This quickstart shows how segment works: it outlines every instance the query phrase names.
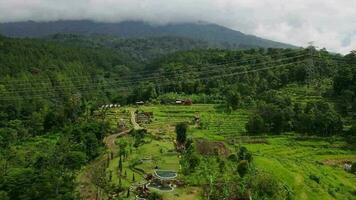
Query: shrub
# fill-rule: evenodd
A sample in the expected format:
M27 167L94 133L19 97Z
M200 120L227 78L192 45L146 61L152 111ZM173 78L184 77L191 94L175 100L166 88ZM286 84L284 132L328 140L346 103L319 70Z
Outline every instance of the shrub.
M182 173L185 175L187 175L194 171L197 166L198 166L200 162L200 158L197 154L193 148L190 148L183 154L181 159L180 162L180 163L182 167Z
M162 196L155 192L152 192L149 197L148 199L151 200L161 200L164 198Z
M251 117L246 125L246 129L248 133L257 134L263 133L265 130L265 124L263 119L260 115L256 114L255 115Z
M246 147L240 147L237 155L239 160L248 160L246 161L251 162L252 160L252 156L251 152L248 151Z
M356 173L356 162L352 163L351 169L351 173Z
M233 162L237 162L237 160L238 160L236 155L234 154L230 154L227 158L228 160Z
M241 160L238 164L237 166L237 170L240 176L240 177L244 177L247 173L249 169L249 164L247 160Z
M319 184L320 182L320 177L316 175L312 174L309 176L309 178Z
M349 135L352 136L356 136L356 123L354 124L353 124L349 131Z
M133 130L129 133L134 137L135 141L134 139L134 147L136 147L140 146L143 142L143 140L146 134L147 134L147 130L145 129L141 129L139 130Z
M0 191L0 199L3 200L10 200L9 196L7 194L5 191Z
M176 134L176 139L178 144L184 144L186 141L187 136L186 135L187 130L188 126L188 124L183 122L179 123L178 123L175 128Z
M251 177L250 181L250 185L252 192L252 199L272 199L276 200L283 199L287 199L288 197L288 193L289 192L284 189L283 185L280 184L276 178L268 174L263 173L259 173L255 176Z

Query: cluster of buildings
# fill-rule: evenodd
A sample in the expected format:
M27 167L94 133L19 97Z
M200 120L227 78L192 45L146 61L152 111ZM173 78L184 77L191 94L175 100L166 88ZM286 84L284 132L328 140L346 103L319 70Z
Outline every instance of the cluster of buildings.
M171 103L179 105L192 105L193 103L191 99L177 99L173 102L171 102ZM136 101L135 104L138 105L143 105L146 103L143 101Z
M121 106L118 104L105 104L107 105L103 105L99 108L105 109L103 108L117 108Z

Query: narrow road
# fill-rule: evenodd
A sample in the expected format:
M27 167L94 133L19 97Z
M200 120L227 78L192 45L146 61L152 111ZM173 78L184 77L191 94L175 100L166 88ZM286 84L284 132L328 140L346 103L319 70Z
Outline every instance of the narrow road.
M136 119L135 112L132 110L130 110L131 122L132 124L134 129L137 130L144 129L137 123L135 117Z
M106 147L111 151L115 151L116 147L115 141L117 137L119 137L125 135L129 133L129 130L125 130L127 131L122 131L122 132L110 135L104 138L103 141Z
M103 162L106 162L107 156L106 152L102 154L95 160L86 166L81 174L78 179L80 196L84 199L91 200L95 200L96 198L96 192L97 192L94 186L91 182L90 173L91 175L91 170ZM116 138L120 137L129 133L130 131L131 130L127 130L111 135L110 135L104 138L103 141L107 149L111 151L111 152L115 152L117 149L117 145L115 144ZM130 117L131 125L132 123L134 129L137 130L144 129L136 122L136 118L134 110L130 110Z
M107 155L108 154L104 153L95 160L86 166L81 174L78 179L80 196L84 199L91 200L95 200L96 198L96 190L92 183L90 178L91 170L97 166L102 162L105 162L107 158ZM104 145L105 143L106 148L113 152L116 150L116 146L115 142L117 137L120 137L129 133L130 130L126 130L119 133L113 134L108 136L103 139Z

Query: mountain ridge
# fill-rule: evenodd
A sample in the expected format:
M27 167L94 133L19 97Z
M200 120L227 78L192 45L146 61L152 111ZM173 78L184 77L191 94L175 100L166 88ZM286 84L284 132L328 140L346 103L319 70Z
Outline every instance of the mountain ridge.
M108 35L126 38L140 38L153 37L172 36L203 40L211 43L220 44L232 48L254 48L258 47L267 48L296 48L296 46L261 38L253 35L245 34L239 31L230 29L216 24L208 23L172 23L164 25L153 25L146 22L140 21L106 22L98 22L87 20L63 20L59 21L39 22L32 21L18 22L0 23L0 34L10 37L43 37L59 33L66 33L88 35Z

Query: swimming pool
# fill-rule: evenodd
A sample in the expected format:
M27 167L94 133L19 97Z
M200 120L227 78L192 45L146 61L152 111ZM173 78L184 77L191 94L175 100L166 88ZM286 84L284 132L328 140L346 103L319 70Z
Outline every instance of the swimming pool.
M173 179L177 177L177 172L170 170L155 170L154 172L156 177L157 177L164 180L168 180Z

